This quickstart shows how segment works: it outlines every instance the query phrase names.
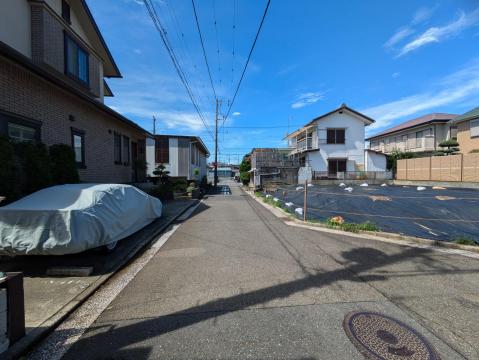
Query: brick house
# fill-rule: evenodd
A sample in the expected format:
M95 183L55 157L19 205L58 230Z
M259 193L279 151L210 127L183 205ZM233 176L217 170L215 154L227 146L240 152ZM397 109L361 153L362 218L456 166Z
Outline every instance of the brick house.
M479 107L477 107L451 120L450 127L456 129L456 137L459 144L459 148L461 153L466 154L473 152L479 152Z
M144 177L133 168L136 160L145 160L146 140L150 135L146 130L104 105L104 96L113 96L104 78L121 77L119 70L84 0L3 0L0 4L0 134L6 135L16 141L40 141L48 145L60 143L70 144L74 150L81 180L87 182L105 182L128 183Z

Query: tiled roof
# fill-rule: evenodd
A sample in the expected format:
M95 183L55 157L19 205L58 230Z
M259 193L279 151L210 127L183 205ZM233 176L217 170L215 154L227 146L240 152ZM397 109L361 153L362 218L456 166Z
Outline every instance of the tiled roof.
M386 135L410 128L426 124L432 122L446 122L458 116L456 114L440 113L431 113L405 122L369 137L365 140L369 140L377 137Z
M455 123L459 122L476 118L479 118L479 107L477 107L463 114L458 116L451 121L454 123Z

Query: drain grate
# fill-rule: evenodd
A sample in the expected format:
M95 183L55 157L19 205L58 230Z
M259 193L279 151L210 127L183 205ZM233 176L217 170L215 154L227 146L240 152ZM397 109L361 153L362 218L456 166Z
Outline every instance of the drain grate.
M398 320L382 314L371 312L359 312L355 311L346 315L343 322L344 329L349 338L359 351L364 355L366 359L379 360L387 359L402 360L406 359L411 360L439 360L440 357L430 343L420 334L414 329Z

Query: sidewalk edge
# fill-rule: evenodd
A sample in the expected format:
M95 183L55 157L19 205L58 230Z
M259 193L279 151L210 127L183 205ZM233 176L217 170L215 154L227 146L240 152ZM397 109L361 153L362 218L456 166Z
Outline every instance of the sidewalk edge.
M36 344L44 338L66 318L90 297L97 290L121 269L131 261L142 250L182 215L191 208L199 203L200 199L192 202L172 217L171 219L149 235L148 238L138 243L136 247L126 256L125 256L111 272L102 275L94 282L69 302L63 306L60 310L33 330L28 333L22 338L13 344L6 352L1 354L6 360L17 359L23 355Z

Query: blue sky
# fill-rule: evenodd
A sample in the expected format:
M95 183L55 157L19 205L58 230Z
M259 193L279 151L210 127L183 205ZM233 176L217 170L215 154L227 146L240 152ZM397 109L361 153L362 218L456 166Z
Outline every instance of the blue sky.
M271 147L284 146L283 138L289 127L291 131L315 117L331 110L344 103L376 119L377 123L368 130L370 134L406 120L431 112L461 113L479 105L479 0L422 1L340 0L306 1L272 0L262 31L229 118L219 135L221 160L236 159L253 147ZM152 115L158 118L157 133L199 134L212 152L214 143L196 113L141 0L88 0L88 4L123 75L123 79L108 79L115 96L106 100L107 104L147 129L152 131ZM227 109L227 101L231 100L267 0L195 0L213 80L218 96L224 99L223 114ZM212 130L214 121L214 100L195 23L191 0L154 0L156 8L200 106Z

